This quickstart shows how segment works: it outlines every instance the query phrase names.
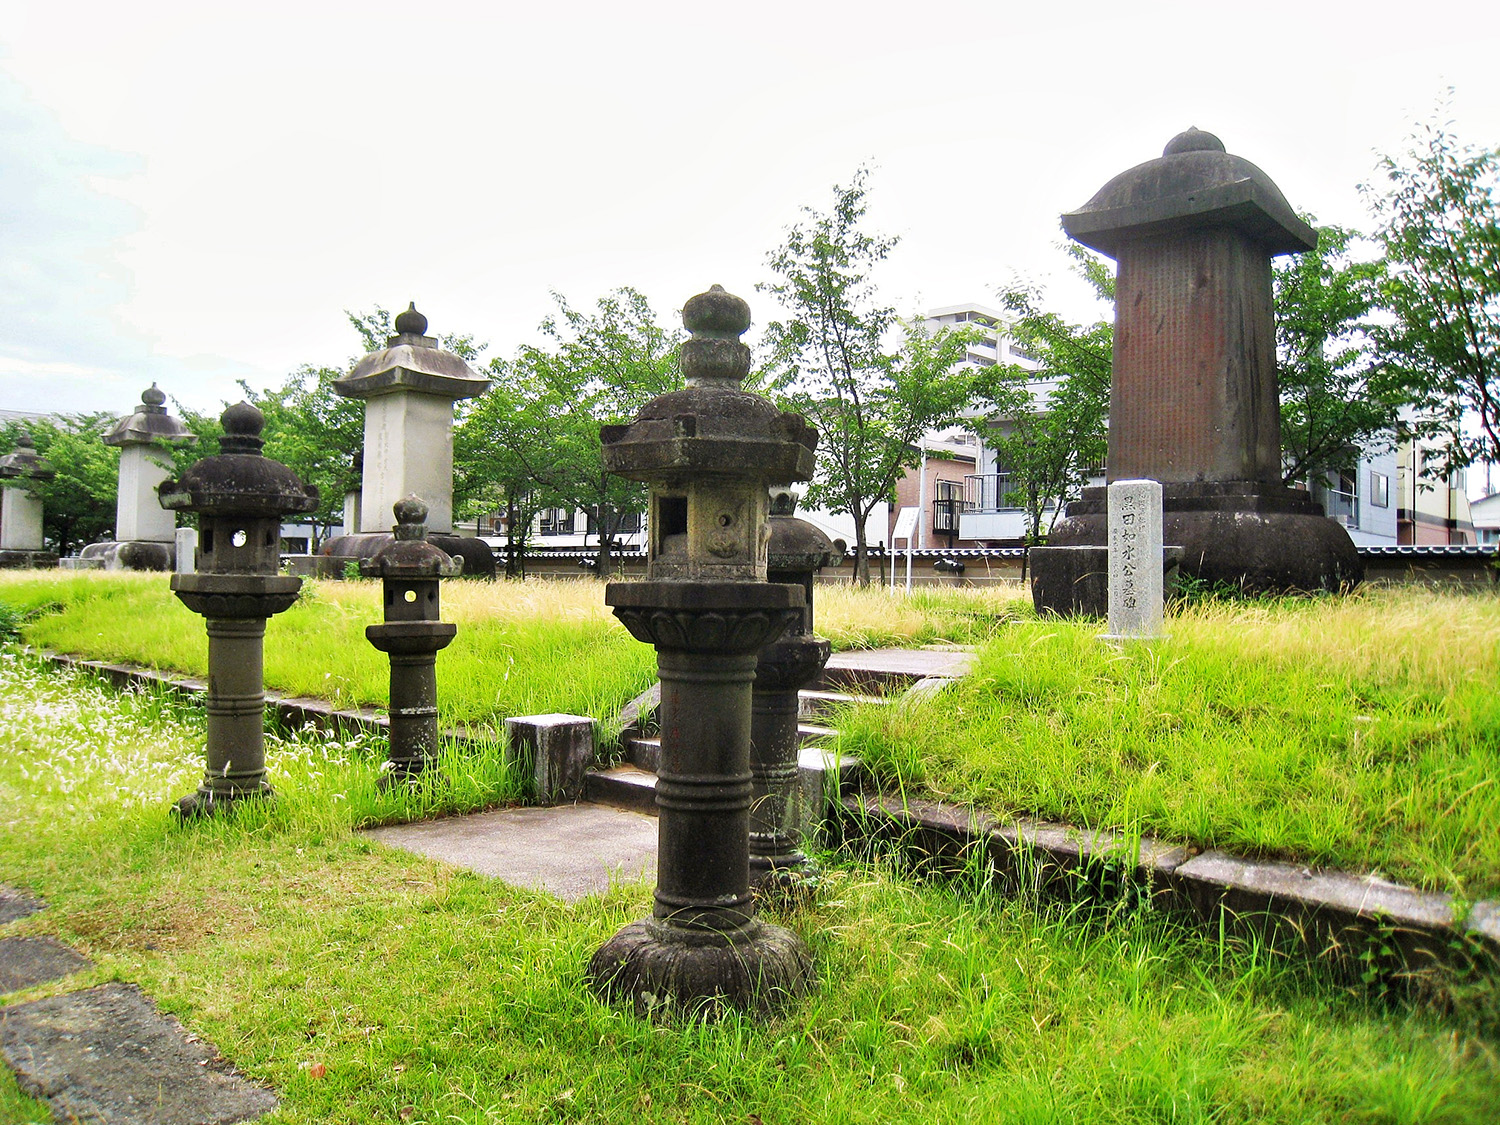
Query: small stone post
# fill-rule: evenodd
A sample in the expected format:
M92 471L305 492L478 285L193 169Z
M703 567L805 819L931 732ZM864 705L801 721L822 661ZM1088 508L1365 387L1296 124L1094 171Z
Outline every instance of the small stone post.
M104 557L106 568L161 571L174 568L176 514L161 507L157 490L170 473L164 462L170 445L192 445L198 440L181 422L166 412L165 395L154 383L141 395L141 402L132 414L120 419L102 439L104 444L120 448L115 535L113 544L101 544L85 550L85 557Z
M175 803L174 811L183 818L218 813L241 799L270 795L264 752L263 642L267 619L294 604L302 579L278 574L281 518L317 508L318 490L303 483L288 467L262 456L264 416L252 405L243 401L223 411L219 455L199 459L177 480L165 480L159 487L160 504L168 510L194 512L200 516L201 547L197 573L173 573L170 588L189 609L206 617L209 648L206 771L198 790Z
M832 560L836 547L818 527L795 516L796 495L787 489L772 489L770 502L768 564L768 581L801 587L805 601L800 616L784 636L763 648L758 656L752 706L751 747L752 797L749 840L751 885L764 896L796 898L817 874L817 866L802 852L798 803L801 798L799 771L799 690L818 678L832 650L829 641L813 635L814 574Z
M198 542L198 532L194 527L177 528L174 535L175 555L175 572L181 574L194 573L198 567L196 561Z
M398 523L393 527L394 542L361 566L362 576L383 579L384 624L366 626L366 635L372 646L390 656L390 685L388 771L382 779L382 785L415 781L436 759L438 748L436 653L447 646L456 634L456 625L440 621L439 579L460 573L463 559L455 560L426 540L426 504L411 495L392 506Z
M1162 537L1162 486L1154 480L1121 480L1108 485L1108 632L1102 639L1113 641L1156 639L1162 635L1164 589L1163 580L1164 561Z
M44 550L43 503L31 490L31 483L54 480L55 472L36 452L33 440L28 431L18 433L16 449L0 458L0 525L0 567L13 568L51 567L57 565L57 554Z
M692 335L680 352L687 388L660 396L645 405L629 425L602 428L605 469L650 485L650 509L647 580L609 583L605 600L633 636L656 647L661 684L661 755L656 794L659 817L658 878L653 917L626 926L594 954L587 975L596 993L646 1014L662 1011L770 1010L807 990L813 977L810 953L797 935L759 920L749 886L748 843L752 789L750 754L752 688L759 651L801 619L804 597L798 587L767 583L767 487L810 478L817 435L798 415L781 413L769 401L739 387L750 366L750 350L738 339L750 326L749 305L716 286L686 302L682 319Z

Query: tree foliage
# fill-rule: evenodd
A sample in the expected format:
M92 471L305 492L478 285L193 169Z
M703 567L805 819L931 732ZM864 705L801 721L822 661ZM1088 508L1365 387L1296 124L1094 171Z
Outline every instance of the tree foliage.
M989 394L988 408L1002 420L989 439L999 465L1011 474L1005 501L1025 510L1028 544L1040 543L1050 531L1065 503L1105 460L1112 357L1112 325L1106 320L1078 326L1042 308L1043 294L1036 288L1014 287L1000 293L1001 303L1014 318L1011 328L1015 342L1040 362L1040 372L1014 365L1002 368ZM1107 262L1080 246L1065 246L1076 272L1092 286L1101 301L1113 298L1114 278ZM1043 394L1027 385L1041 382L1048 388Z
M1357 456L1393 445L1402 408L1410 404L1413 395L1402 370L1377 362L1372 337L1385 273L1384 260L1357 259L1350 248L1361 236L1338 226L1320 226L1317 250L1276 260L1273 277L1278 359L1283 477L1288 483L1350 468Z
M61 556L76 554L84 545L112 538L117 508L119 449L104 444L102 438L116 422L115 416L105 413L91 413L19 422L7 422L0 430L0 455L14 450L21 431L29 433L37 452L57 474L51 481L29 480L25 487L42 501L44 541Z
M607 575L622 515L642 512L645 502L644 486L604 472L599 427L630 421L645 401L682 385L677 356L682 334L662 327L644 294L625 286L600 298L591 312L574 309L561 294L553 294L558 310L541 323L542 344L522 347L512 360L491 362L492 389L466 414L456 439L456 460L463 462L467 490L513 512L512 528L521 535L538 508L554 506L590 513L599 531L597 574Z
M834 206L826 213L804 206L804 221L787 229L785 242L770 254L767 261L777 280L757 287L777 297L785 316L767 325L765 376L784 407L801 412L820 433L816 475L806 492L807 503L851 515L855 530L855 574L861 585L870 581L865 523L878 504L892 501L897 480L919 461L918 444L927 432L955 422L972 397L973 376L955 368L971 335L959 329L927 333L918 320L900 322L891 306L881 304L871 275L898 240L864 231L860 224L866 212L866 170L859 169L848 186L834 186Z
M1389 266L1380 299L1394 320L1377 335L1381 362L1400 370L1418 391L1418 426L1435 441L1447 471L1481 460L1500 461L1500 231L1495 196L1500 177L1500 149L1476 149L1451 135L1448 124L1430 122L1418 128L1405 152L1380 160L1381 181L1363 187L1374 214Z

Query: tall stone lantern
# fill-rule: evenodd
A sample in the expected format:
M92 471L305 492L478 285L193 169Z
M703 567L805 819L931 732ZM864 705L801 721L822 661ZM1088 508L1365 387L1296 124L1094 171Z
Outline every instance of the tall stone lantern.
M1162 484L1164 543L1182 546L1181 570L1210 583L1224 582L1250 592L1335 589L1360 582L1362 567L1348 532L1326 517L1309 493L1283 486L1271 261L1274 256L1314 250L1317 233L1299 218L1267 174L1207 132L1191 128L1168 142L1162 155L1118 174L1081 208L1061 217L1069 237L1116 260L1115 322L1107 463L1107 481L1150 479ZM1070 506L1049 537L1049 547L1098 546L1107 542L1107 491L1093 486ZM1036 555L1033 562L1040 581L1045 555Z
M758 919L748 879L751 695L759 650L801 620L805 597L800 587L767 583L768 486L810 478L817 435L804 420L739 387L750 366L749 349L738 339L751 324L748 304L717 286L688 300L682 316L693 337L683 344L681 364L687 387L649 401L630 424L602 429L605 469L648 484L650 495L647 580L609 583L605 600L634 637L657 648L661 690L661 755L656 792L659 820L658 876L653 917L627 926L594 954L587 974L595 991L645 1014L658 1010L772 1010L808 989L813 976L810 954L796 934Z
M264 416L255 406L243 401L224 410L219 454L196 461L179 479L163 481L158 490L163 508L199 514L198 572L172 574L170 588L189 609L206 617L209 650L209 688L206 699L207 737L205 777L196 792L177 801L175 811L184 818L215 813L244 798L270 795L264 752L263 643L267 619L294 604L302 579L278 574L281 518L313 510L318 504L318 489L303 483L289 468L262 455Z
M828 640L814 636L813 601L815 573L842 552L818 527L795 516L796 495L787 489L771 490L767 579L802 589L805 602L797 620L783 636L765 646L759 653L753 692L751 750L752 796L749 845L751 883L766 897L785 895L795 898L818 872L816 866L804 853L799 831L799 691L818 678L832 651Z
M0 459L0 529L0 567L9 568L56 567L58 555L44 549L43 502L32 490L33 483L52 481L56 471L37 454L31 434L23 430L18 436L16 447Z
M383 784L414 781L437 758L438 740L436 654L456 636L456 625L440 621L439 579L459 574L464 560L452 558L427 540L427 507L417 496L409 496L392 506L398 523L393 528L393 543L360 567L363 576L382 579L384 623L366 627L366 637L374 647L390 656L390 685L388 771L381 780Z

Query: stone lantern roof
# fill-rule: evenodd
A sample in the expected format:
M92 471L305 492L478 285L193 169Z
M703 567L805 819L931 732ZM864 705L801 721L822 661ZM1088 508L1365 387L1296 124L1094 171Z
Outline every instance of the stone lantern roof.
M768 571L773 572L812 572L829 565L835 558L842 557L845 547L841 542L837 545L820 528L806 520L797 518L795 513L797 496L789 490L772 490L769 523L771 531L768 547Z
M55 470L37 454L31 434L23 430L17 436L15 450L0 458L0 479L24 478L42 481L51 481L55 476Z
M196 435L191 433L182 422L168 414L165 405L166 397L154 382L150 388L142 392L141 402L134 413L120 419L102 439L106 445L121 446L132 444L193 444L198 440Z
M682 345L681 364L687 387L652 398L628 425L603 426L601 433L605 471L639 481L685 480L709 475L787 483L811 478L818 433L798 414L780 411L769 400L739 387L750 366L750 350L738 338L750 326L749 304L716 285L688 301L683 311L684 324L694 335Z
M365 355L347 375L333 382L334 391L345 397L367 399L404 390L421 392L454 400L475 397L489 388L489 380L476 372L459 356L441 349L436 338L425 335L428 325L426 318L411 303L408 310L398 315L394 323L397 334L389 338L385 349Z
M160 501L163 508L215 516L276 517L310 511L317 507L319 500L318 488L304 483L289 467L262 455L264 414L246 401L228 407L220 417L225 430L218 455L202 458L189 467L178 480L167 480L159 486Z
M1248 160L1227 153L1220 138L1192 127L1169 141L1161 157L1138 165L1114 177L1082 207L1061 217L1064 230L1073 239L1114 258L1122 242L1194 228L1232 226L1263 246L1272 255L1316 249L1317 233L1298 217L1270 176Z
M394 504L394 513L398 522L392 529L393 542L360 566L363 576L401 580L432 579L455 576L461 572L464 560L450 556L427 539L426 521L428 513L427 505L413 494Z

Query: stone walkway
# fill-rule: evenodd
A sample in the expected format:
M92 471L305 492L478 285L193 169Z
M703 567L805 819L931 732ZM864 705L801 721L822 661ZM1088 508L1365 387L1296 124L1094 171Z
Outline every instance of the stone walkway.
M21 1091L48 1104L56 1123L84 1121L101 1125L231 1125L257 1118L277 1107L275 1093L247 1081L233 1071L210 1043L188 1033L176 1020L161 1014L150 1000L132 985L112 983L0 1008L0 1057L16 1074ZM0 996L62 979L92 967L87 958L50 936L0 937ZM42 910L43 902L0 885L0 925L7 925Z

